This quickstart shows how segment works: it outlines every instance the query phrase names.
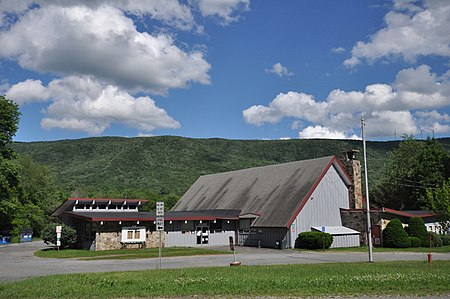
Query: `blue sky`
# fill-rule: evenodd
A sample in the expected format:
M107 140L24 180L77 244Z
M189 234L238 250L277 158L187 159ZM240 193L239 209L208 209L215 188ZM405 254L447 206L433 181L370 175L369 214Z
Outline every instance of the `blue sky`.
M128 0L59 1L55 0L27 1L0 0L1 25L0 31L0 88L2 93L20 105L22 116L16 141L56 140L100 136L145 136L174 135L199 138L260 139L301 138L326 138L343 139L360 137L360 117L365 117L368 138L372 140L391 140L405 134L414 134L417 138L450 136L450 1L411 1L407 0L385 1L325 1L177 0L134 1Z

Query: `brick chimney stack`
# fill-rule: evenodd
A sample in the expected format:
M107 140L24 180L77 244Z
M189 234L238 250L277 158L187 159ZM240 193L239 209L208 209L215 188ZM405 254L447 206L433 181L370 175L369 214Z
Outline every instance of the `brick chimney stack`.
M352 180L353 184L349 189L349 207L352 209L363 209L362 202L362 195L361 172L361 168L360 161L355 159L355 155L360 151L357 150L346 151L342 152L339 159L343 166L345 170Z

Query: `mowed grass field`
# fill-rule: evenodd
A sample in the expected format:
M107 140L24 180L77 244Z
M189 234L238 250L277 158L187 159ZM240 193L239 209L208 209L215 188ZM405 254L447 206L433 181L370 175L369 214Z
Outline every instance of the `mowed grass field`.
M159 248L147 248L145 249L113 250L96 251L69 249L59 250L47 249L36 251L33 255L43 258L74 258L90 260L99 259L130 259L151 258L155 258L159 256ZM167 248L162 248L162 257L183 256L203 255L226 254L231 254L230 251L211 250L211 249L187 247L171 247Z
M29 279L12 283L0 284L0 298L133 298L203 296L210 297L246 297L269 296L283 297L306 296L348 296L361 295L370 296L385 295L422 296L436 294L450 294L450 261L435 261L431 265L425 262L353 263L261 266L220 267L122 272L56 275Z

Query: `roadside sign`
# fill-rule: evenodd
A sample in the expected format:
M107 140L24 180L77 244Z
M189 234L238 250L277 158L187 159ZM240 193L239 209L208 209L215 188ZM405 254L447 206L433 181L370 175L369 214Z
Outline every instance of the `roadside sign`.
M322 226L321 231L324 232L325 232L325 226Z
M156 217L156 230L159 231L164 231L164 217Z
M157 217L161 217L164 216L164 202L157 202L156 205L156 215Z
M56 226L56 233L61 233L62 229L62 226Z

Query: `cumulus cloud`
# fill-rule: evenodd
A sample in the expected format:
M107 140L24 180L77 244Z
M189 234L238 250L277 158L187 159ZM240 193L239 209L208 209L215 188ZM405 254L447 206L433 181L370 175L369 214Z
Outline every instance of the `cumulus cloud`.
M418 56L435 55L445 57L450 57L450 34L447 32L450 27L450 1L438 1L432 0L414 1L396 0L394 4L393 10L386 14L384 18L385 26L370 37L370 41L366 42L360 41L355 44L351 51L352 56L343 62L347 67L353 67L365 60L371 63L383 57L400 57L408 61L414 61Z
M421 128L433 128L442 133L450 124L450 116L437 110L450 107L450 79L446 76L437 76L426 64L415 68L404 69L398 72L395 82L391 84L370 84L362 91L345 91L338 89L331 91L325 100L317 100L311 95L292 91L277 95L267 106L261 105L254 105L243 111L244 120L248 123L260 126L265 123L276 124L284 118L294 118L292 129L302 129L298 135L302 138L350 138L359 133L359 120L364 114L367 125L367 133L368 137L393 136L395 131L398 135L405 134L417 134Z
M301 118L310 121L318 121L325 116L326 103L320 102L316 102L312 96L303 93L291 92L285 93L281 93L270 103L268 107L260 105L253 106L243 111L243 115L246 122L250 124L261 125L265 122L268 122L274 124L278 122L284 117L292 117Z
M333 53L340 54L345 53L346 49L345 51L345 48L341 47L335 47L337 48L332 48L331 51Z
M155 101L147 96L135 97L116 86L102 83L92 77L86 76L80 77L72 76L62 79L56 79L50 82L46 88L41 82L29 80L13 85L7 93L11 99L21 104L32 101L43 100L51 101L45 112L45 116L41 122L41 126L46 129L58 128L86 132L92 135L98 135L115 123L120 124L146 132L152 131L159 128L179 128L180 124L167 114L165 110L156 106ZM29 96L34 89L38 89L40 96L33 98ZM31 90L26 90L27 86Z
M6 97L10 99L14 99L15 102L21 105L25 103L38 102L47 101L49 96L49 95L46 89L42 84L43 83L39 80L28 79L18 83L10 87L6 93Z
M294 73L288 70L288 68L282 65L280 64L282 63L275 63L272 67L271 69L266 70L266 72L271 73L273 73L279 76L280 77L289 76L293 76L294 74Z
M318 125L316 126L309 126L304 129L300 132L299 133L299 137L303 139L312 139L316 138L325 139L346 139L346 135L343 132L331 130L328 128Z
M0 33L0 57L15 59L24 68L36 71L57 73L65 75L91 75L130 90L141 91L163 94L170 88L181 88L186 87L192 82L207 84L211 81L208 72L211 66L204 58L204 54L199 51L184 51L175 45L172 36L165 34L151 35L145 32L138 32L131 19L126 17L120 9L104 5L94 9L84 6L58 7L54 6L38 9L34 9L28 13L8 30Z
M32 4L44 8L50 6L68 7L75 6L86 6L90 8L95 9L103 5L111 6L119 9L129 14L133 14L137 16L148 16L165 24L184 30L198 29L198 25L196 25L191 9L188 5L182 4L177 0L154 0L150 1L144 0L123 0L119 1L111 0L67 0L63 1L57 0L42 0L38 1L32 0L25 1L7 0L2 0L2 5L0 9L0 15L2 15L3 23L8 23L8 14L17 15L22 14L28 10Z
M250 4L250 0L198 0L198 7L200 12L203 16L208 17L214 16L219 18L221 25L227 25L240 19L238 13L244 11L249 10Z

